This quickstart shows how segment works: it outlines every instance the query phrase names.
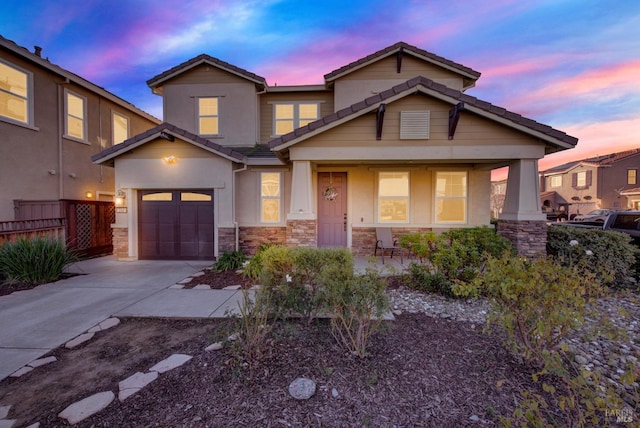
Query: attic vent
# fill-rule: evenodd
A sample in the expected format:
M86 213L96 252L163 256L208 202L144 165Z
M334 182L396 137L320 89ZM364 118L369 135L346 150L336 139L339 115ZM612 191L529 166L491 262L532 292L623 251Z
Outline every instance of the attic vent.
M429 139L430 129L430 111L401 111L400 135L400 139Z

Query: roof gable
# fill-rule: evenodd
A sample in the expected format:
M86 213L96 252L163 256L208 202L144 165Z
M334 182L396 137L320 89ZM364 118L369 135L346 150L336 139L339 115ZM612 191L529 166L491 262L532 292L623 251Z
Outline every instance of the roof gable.
M581 165L592 166L609 166L615 163L640 154L640 148L619 152L573 161L553 167L541 172L541 174L548 175L563 173L567 172Z
M169 139L178 138L210 152L234 162L241 163L245 163L247 159L243 154L230 148L222 146L196 135L168 123L162 123L162 124L135 136L121 143L106 149L91 157L94 164L105 164L111 166L114 164L114 159L132 150L158 138L162 138Z
M399 42L395 44L346 65L329 73L324 76L325 81L328 85L341 77L363 68L375 62L379 61L392 55L402 55L407 54L424 61L460 75L464 78L465 84L465 89L474 86L476 80L480 77L481 73L455 62L403 42Z
M278 152L306 139L377 109L380 104L389 103L413 94L420 92L446 102L453 106L462 103L466 110L540 139L556 147L556 151L574 147L577 143L578 139L551 127L540 123L473 97L423 77L417 77L412 79L320 119L270 141L269 146Z
M167 81L190 70L203 64L206 64L224 71L233 74L249 81L263 88L267 86L265 78L221 60L210 56L206 54L201 54L170 69L148 80L147 84L155 92Z

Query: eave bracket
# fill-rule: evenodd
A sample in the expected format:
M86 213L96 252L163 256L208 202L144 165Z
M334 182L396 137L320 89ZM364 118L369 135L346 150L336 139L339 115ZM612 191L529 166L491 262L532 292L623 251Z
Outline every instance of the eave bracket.
M456 105L450 109L449 114L449 126L448 139L453 140L459 119L460 115L460 112L464 110L464 104L465 103L461 102Z
M383 103L381 103L378 108L376 114L376 140L381 140L385 110L386 110L386 105Z

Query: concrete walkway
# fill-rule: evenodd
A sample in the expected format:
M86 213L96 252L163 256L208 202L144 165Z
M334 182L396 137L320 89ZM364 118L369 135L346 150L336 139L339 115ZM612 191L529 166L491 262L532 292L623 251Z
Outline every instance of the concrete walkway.
M70 272L83 274L59 282L43 285L34 289L0 297L0 380L36 359L83 333L110 317L154 317L207 318L224 317L238 310L238 305L242 298L242 292L235 290L186 290L169 287L213 264L209 261L148 261L118 262L113 255L79 262L69 268ZM385 258L385 265L380 264L380 256L373 263L388 273L407 266L406 259L403 267L396 259ZM355 260L355 270L362 273L369 264L369 258L358 256Z

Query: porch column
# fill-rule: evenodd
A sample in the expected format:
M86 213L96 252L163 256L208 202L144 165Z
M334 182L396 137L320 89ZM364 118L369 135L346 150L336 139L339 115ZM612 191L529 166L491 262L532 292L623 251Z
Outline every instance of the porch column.
M287 217L286 245L291 246L317 247L317 224L316 215L313 202L314 197L311 162L309 161L293 161L292 180L290 208Z
M539 182L538 163L537 159L521 159L511 163L509 169L506 193L503 211L498 220L498 232L512 242L520 255L531 257L546 255L546 217L541 211L539 191Z

